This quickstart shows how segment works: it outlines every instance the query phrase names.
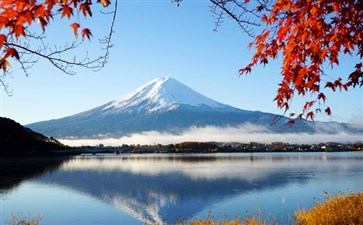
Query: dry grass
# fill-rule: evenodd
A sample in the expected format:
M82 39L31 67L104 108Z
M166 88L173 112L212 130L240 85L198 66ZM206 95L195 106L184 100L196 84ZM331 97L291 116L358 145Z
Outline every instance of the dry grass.
M17 214L12 214L11 221L9 224L14 225L41 225L42 218L43 217L39 216L36 218L31 218L31 216L27 216L27 217L20 213L15 213Z
M326 201L324 203L318 204L309 210L308 211L300 210L295 213L295 220L292 224L301 225L363 225L363 192L361 193L351 193L347 195L339 195L332 197L326 197ZM235 219L230 221L226 219L217 221L212 218L208 217L207 219L197 219L187 223L179 223L176 225L260 225L277 224L274 222L267 222L260 219L252 218L248 218L244 220Z
M191 221L187 223L179 223L175 225L269 225L269 223L263 221L257 220L253 218L248 218L244 220L235 219L233 220L226 220L228 219L222 220L215 220L211 218L206 218L208 219L196 219Z
M363 192L361 193L357 193L355 194L351 193L347 195L339 195L332 197L327 197L325 202L317 205L307 211L301 210L295 213L296 220L296 224L301 225L329 224L330 225L343 225L347 224L363 225Z

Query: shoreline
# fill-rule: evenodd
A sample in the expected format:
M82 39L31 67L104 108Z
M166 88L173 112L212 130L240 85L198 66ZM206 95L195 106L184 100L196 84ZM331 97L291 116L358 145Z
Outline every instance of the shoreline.
M105 155L131 155L154 154L161 154L189 155L193 155L222 154L236 154L241 153L260 154L269 153L273 154L288 153L341 153L363 153L363 150L351 150L329 151L268 151L175 151L151 150L140 149L126 150L111 150L109 147L104 149L87 149L65 150L61 150L43 153L29 154L20 153L18 154L0 154L0 158L44 158L61 156L68 157L86 155L94 156Z

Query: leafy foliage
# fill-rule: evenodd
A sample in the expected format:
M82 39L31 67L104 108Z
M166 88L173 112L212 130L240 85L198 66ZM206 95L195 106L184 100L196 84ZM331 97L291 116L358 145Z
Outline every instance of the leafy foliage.
M289 110L289 106L295 93L300 95L315 94L317 98L307 102L303 107L302 113L296 117L300 118L304 115L306 119L314 120L314 114L320 111L322 106L326 100L326 98L322 90L322 83L324 72L321 66L327 61L332 67L339 64L339 54L355 54L354 50L358 48L358 54L362 59L363 53L363 3L359 0L329 1L330 0L309 1L295 0L278 0L272 7L270 12L263 15L261 18L266 27L255 39L252 45L257 49L250 64L240 70L241 75L250 72L252 67L258 64L267 64L270 58L274 59L280 54L282 54L283 61L281 69L282 81L279 86L275 100L279 108ZM363 85L362 63L357 63L355 71L351 74L345 83L339 76L334 82L325 82L325 87L334 91L343 89L347 91L349 86ZM329 107L325 107L325 111L329 116L331 112ZM319 103L317 108L313 109L314 103Z
M282 57L281 75L282 79L279 85L275 99L277 106L285 111L289 111L292 100L295 95L312 96L312 100L305 103L300 114L291 113L291 117L297 119L303 118L313 120L315 115L323 110L326 114L331 115L331 109L325 105L326 97L324 93L327 88L333 91L348 91L350 87L363 87L363 79L362 62L357 61L353 72L347 75L346 81L339 77L333 77L324 73L323 66L328 65L332 68L339 65L339 56L346 54L351 55L355 54L361 59L363 55L363 4L361 0L343 0L339 1L327 0L282 0L236 1L210 0L219 11L215 9L218 26L223 14L227 14L231 18L236 21L247 34L255 38L249 47L254 48L255 52L250 63L240 70L241 75L252 73L253 67L261 64L265 65L278 57ZM264 26L256 37L253 32L253 27ZM289 125L294 124L292 119Z

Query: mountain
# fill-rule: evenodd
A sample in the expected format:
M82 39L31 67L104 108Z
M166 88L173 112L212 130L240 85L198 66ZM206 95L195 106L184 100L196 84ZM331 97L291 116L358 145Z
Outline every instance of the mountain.
M90 110L75 115L53 120L39 122L27 125L27 127L50 136L58 138L85 138L108 137L117 137L147 131L155 131L175 133L176 134L191 127L220 126L238 126L245 123L256 125L266 126L269 132L314 132L320 127L325 127L319 122L314 123L303 120L299 120L292 128L287 128L286 123L289 119L284 117L272 124L272 121L278 116L273 114L239 109L213 100L207 97L202 95L185 85L172 78L160 78L154 80L115 100ZM343 129L350 129L348 124L329 123L334 129L329 128L328 132L336 132Z
M0 134L1 140L0 147L1 145L0 155L12 155L35 154L41 154L48 153L55 150L61 150L66 148L66 147L53 138L49 138L39 133L35 132L28 128L26 128L11 119L0 117Z

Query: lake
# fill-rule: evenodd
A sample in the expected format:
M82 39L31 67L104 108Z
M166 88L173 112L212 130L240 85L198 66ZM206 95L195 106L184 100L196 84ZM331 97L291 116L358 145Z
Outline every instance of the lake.
M86 155L66 158L0 159L1 224L6 224L10 221L11 215L18 212L27 217L36 217L40 215L44 224L68 225L117 224L139 224L152 223L167 224L199 218L205 218L209 215L218 218L244 218L248 215L255 215L265 218L272 218L276 221L286 224L290 223L296 209L308 209L314 204L324 200L324 193L333 194L363 191L363 151L353 153L268 153L194 154L152 154Z

